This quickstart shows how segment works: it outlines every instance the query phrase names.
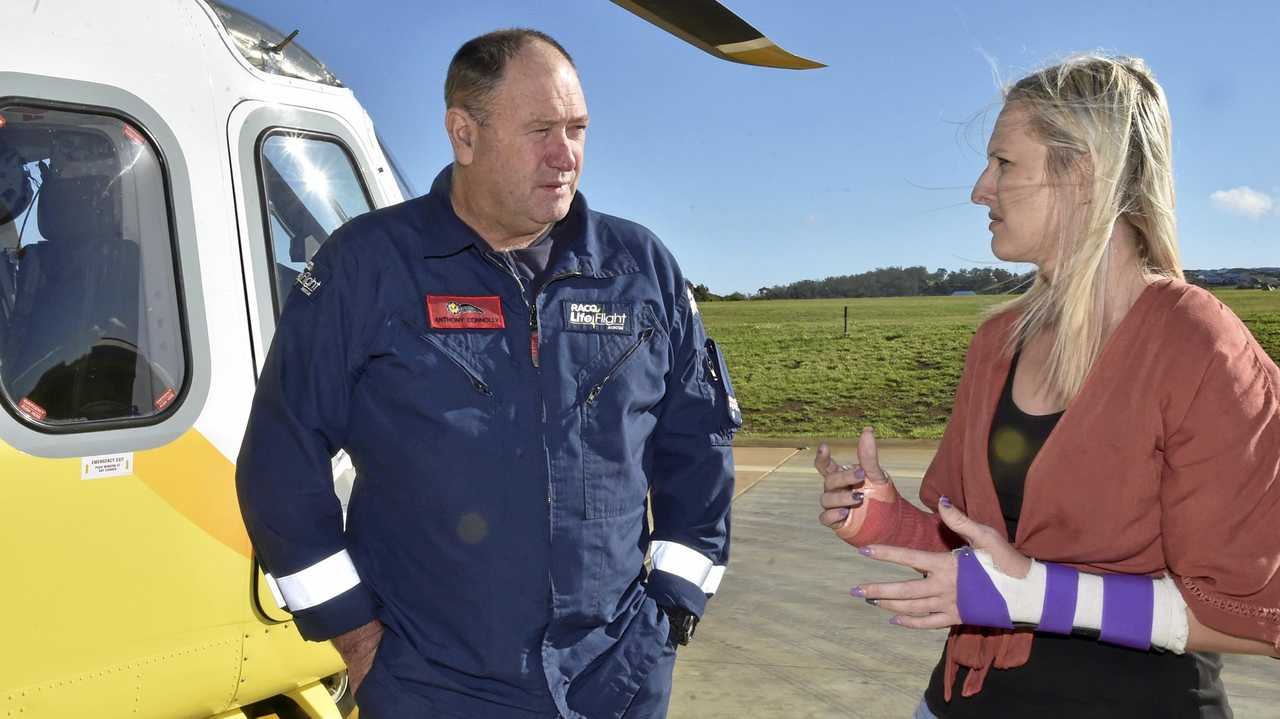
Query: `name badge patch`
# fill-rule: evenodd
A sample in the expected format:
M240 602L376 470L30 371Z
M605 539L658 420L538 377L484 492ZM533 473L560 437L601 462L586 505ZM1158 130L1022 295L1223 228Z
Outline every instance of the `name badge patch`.
M429 324L434 329L493 330L505 328L505 320L499 296L455 296L427 295L426 299Z
M564 301L565 318L565 328L572 331L627 334L631 333L634 322L632 318L632 308L629 303L617 302L588 302Z

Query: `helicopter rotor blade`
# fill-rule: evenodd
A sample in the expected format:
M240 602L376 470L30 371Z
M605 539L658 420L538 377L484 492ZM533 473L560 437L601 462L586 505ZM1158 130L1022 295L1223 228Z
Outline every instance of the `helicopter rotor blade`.
M823 68L824 64L795 55L783 49L717 0L610 0L616 4L645 20L716 57L733 62L766 67L797 70Z

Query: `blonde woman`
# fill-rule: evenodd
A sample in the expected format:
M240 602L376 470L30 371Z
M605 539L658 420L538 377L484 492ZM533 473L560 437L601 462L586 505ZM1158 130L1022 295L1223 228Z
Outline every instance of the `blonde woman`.
M909 628L952 628L917 717L1037 716L1140 717L1229 716L1217 652L1276 655L1280 646L1280 371L1233 313L1207 292L1184 283L1176 245L1170 123L1164 92L1141 60L1083 55L1031 75L1009 87L972 200L990 209L993 252L1003 260L1034 263L1039 270L1030 291L1000 309L980 327L969 350L949 426L922 483L921 500L937 513L923 512L901 498L877 463L874 436L864 431L856 466L840 465L821 447L816 464L825 482L820 520L868 557L915 568L923 579L855 586L851 593L892 613L891 622Z

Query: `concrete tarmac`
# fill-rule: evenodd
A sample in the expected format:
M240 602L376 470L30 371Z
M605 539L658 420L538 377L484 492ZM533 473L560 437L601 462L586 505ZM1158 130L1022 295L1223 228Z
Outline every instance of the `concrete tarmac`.
M673 719L880 719L911 717L941 653L947 632L908 630L888 624L889 614L850 597L848 590L857 583L913 576L911 571L867 560L817 522L820 481L813 467L814 446L797 452L794 446L776 442L774 447L739 447L734 450L739 473L734 509L730 568L691 645L680 649L669 716ZM1264 657L1226 656L1224 679L1236 719L1280 719L1280 661ZM919 482L935 451L933 442L881 442L881 461L906 497L917 502ZM857 460L851 444L835 446L836 458L849 464Z

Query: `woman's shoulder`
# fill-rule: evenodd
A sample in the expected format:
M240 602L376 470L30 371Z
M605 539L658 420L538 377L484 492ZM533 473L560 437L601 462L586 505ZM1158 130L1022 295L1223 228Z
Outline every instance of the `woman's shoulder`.
M985 319L978 327L971 343L971 349L976 348L986 349L992 347L1002 348L1007 342L1019 318L1019 313L1014 309L1005 309L994 314Z
M1153 295L1144 324L1160 333L1162 341L1172 346L1208 351L1219 349L1239 350L1242 345L1250 344L1252 336L1237 315L1210 291L1180 280L1170 279L1157 281L1147 290Z

